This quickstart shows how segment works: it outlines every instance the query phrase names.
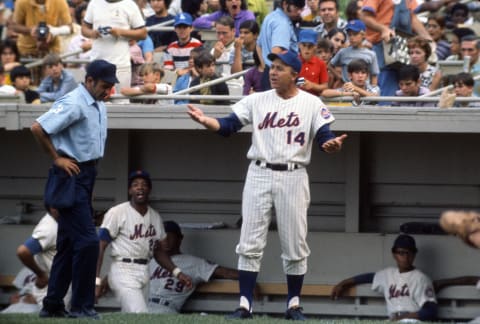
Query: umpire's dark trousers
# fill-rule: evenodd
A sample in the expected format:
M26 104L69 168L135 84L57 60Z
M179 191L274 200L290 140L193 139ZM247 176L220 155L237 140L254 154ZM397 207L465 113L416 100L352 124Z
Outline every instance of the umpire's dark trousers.
M52 267L49 279L47 296L43 300L44 309L51 312L65 309L63 299L71 283L72 289L71 311L81 312L94 309L95 297L95 288L96 266L99 250L99 241L92 215L92 193L97 172L95 163L79 163L80 172L77 176L75 188L75 202L73 207L59 210L60 217L58 221L57 252L53 260Z

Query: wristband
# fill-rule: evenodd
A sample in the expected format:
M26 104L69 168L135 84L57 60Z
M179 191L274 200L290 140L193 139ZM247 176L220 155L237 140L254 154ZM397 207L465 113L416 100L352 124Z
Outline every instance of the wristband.
M175 276L173 277L177 277L178 279L179 274L183 271L178 267L177 267L173 269L172 274Z
M98 286L102 285L101 284L101 280L102 281L100 277L96 277L95 281L95 285Z

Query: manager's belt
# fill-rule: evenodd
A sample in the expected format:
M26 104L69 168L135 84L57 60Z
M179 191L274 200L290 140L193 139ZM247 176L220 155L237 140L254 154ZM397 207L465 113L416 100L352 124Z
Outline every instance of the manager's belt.
M277 171L288 171L289 169L289 164L273 164L266 162L267 163L262 163L262 161L258 160L256 160L255 164L258 166L263 166L272 170ZM292 164L290 170L294 170L299 168L299 165L297 164Z
M145 265L148 264L148 259L135 259L127 258L123 258L119 260L126 263L133 263Z
M149 301L154 303L159 304L166 306L169 306L169 301L167 301L163 299L159 298L149 298Z

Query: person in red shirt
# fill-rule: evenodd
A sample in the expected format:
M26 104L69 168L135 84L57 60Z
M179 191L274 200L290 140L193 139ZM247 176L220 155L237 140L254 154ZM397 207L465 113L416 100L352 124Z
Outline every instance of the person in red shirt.
M300 86L301 89L309 92L317 96L321 95L322 91L328 87L328 73L326 63L316 56L317 34L315 31L307 29L302 29L299 34L299 45L300 53L299 57L302 64L301 70L298 76L299 78L303 77L305 81L303 85Z

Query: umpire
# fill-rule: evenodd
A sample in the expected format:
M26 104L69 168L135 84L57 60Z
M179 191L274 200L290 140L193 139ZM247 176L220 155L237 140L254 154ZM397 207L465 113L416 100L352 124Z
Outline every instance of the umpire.
M103 60L95 60L88 65L86 73L85 82L55 102L50 109L36 120L30 128L37 141L53 160L49 173L45 191L45 206L59 209L57 244L57 253L54 258L48 285L47 295L44 299L40 317L76 317L99 318L94 309L96 265L99 249L98 238L93 220L91 201L94 184L97 172L96 164L103 155L107 133L107 119L106 108L103 101L109 94L114 84L118 82L115 65ZM71 282L72 286L72 297L70 314L66 312L63 299Z

